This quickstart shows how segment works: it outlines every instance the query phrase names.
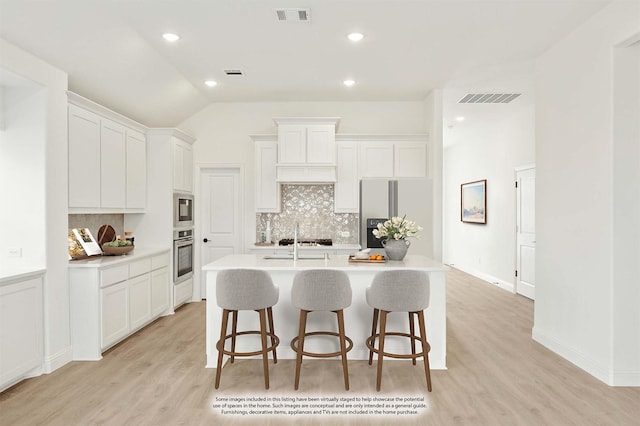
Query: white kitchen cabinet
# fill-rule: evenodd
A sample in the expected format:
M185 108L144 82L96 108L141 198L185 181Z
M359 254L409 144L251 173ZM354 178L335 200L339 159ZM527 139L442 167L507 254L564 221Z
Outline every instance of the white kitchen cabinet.
M276 168L277 180L281 182L335 182L336 147L335 135L338 118L273 118L278 126L278 160Z
M279 146L278 157L278 163L283 164L335 164L335 124L308 124L304 125L296 124L278 124L278 142Z
M125 281L100 290L100 298L101 304L100 308L101 316L101 347L106 348L119 341L129 333L129 295L128 282Z
M126 135L126 210L133 210L139 209L144 210L146 206L147 185L146 148L146 139L144 134L133 130L127 129Z
M421 178L426 177L427 151L427 146L426 141L422 142L400 141L377 141L373 142L363 142L361 146L360 157L360 167L361 177L366 178Z
M123 210L126 202L126 140L124 127L110 120L105 119L101 119L100 150L101 155L100 176L100 196L101 200L100 204L101 208Z
M146 139L144 135L145 127L135 122L74 93L69 92L68 119L68 155L69 197L68 204L70 213L112 213L143 212L146 206Z
M170 282L169 269L167 266L151 272L151 313L152 317L156 317L160 315L168 309L170 304L169 299L170 295L169 294Z
M370 178L379 177L393 177L394 171L394 147L393 142L366 142L362 144L360 155L361 161L361 176Z
M278 146L276 141L256 135L251 137L254 141L255 181L255 208L256 212L280 212L281 208L280 195L280 185L276 179L276 170Z
M354 142L341 142L337 144L337 157L336 180L334 188L334 212L339 213L358 213L359 209L359 186L358 163L358 144Z
M173 146L172 150L173 154L173 189L176 191L191 193L193 190L193 174L194 170L193 165L193 150L190 142L174 138L173 139Z
M101 161L100 138L101 130L99 116L76 106L69 104L68 109L68 171L69 187L68 203L70 208L100 208L100 182L101 176L99 172Z
M41 374L44 358L43 309L43 287L42 272L9 279L0 284L0 391L1 391L25 378Z
M87 260L71 261L69 272L71 312L71 329L74 360L100 360L102 352L160 316L173 312L170 307L169 249L146 250L137 247L131 255Z
M130 330L135 331L151 319L151 274L148 273L129 280L129 304Z

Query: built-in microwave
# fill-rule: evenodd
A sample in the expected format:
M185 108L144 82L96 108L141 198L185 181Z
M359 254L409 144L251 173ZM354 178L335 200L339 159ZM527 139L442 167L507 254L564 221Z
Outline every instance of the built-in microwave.
M194 226L194 208L193 195L181 193L174 193L174 228L190 228Z

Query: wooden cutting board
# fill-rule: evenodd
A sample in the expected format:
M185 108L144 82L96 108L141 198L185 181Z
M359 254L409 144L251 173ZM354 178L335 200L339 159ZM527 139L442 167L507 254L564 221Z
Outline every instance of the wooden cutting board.
M107 242L115 241L116 237L116 233L113 227L109 225L102 225L98 231L98 238L97 242L101 248L104 243Z
M384 258L381 260L362 259L358 259L356 258L352 255L350 255L348 261L354 263L384 263L387 261L386 258L382 257Z

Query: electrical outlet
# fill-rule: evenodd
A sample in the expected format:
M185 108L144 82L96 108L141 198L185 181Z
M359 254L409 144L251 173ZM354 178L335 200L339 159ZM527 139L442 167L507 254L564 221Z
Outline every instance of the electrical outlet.
M14 248L8 248L7 251L7 257L21 257L22 255L22 249L13 247Z
M340 235L342 236L340 237L345 237L345 238L350 236L350 232L348 231L341 231Z

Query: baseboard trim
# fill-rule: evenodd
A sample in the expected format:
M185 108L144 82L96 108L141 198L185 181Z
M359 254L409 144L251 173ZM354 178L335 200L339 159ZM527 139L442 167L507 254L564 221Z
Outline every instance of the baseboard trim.
M613 385L609 381L608 369L602 366L583 352L575 348L569 346L534 326L532 333L532 338L536 341L580 368L606 384Z
M450 266L462 271L484 281L485 281L511 293L515 293L515 289L514 284L476 270L471 269L455 264L451 264Z
M71 346L69 346L50 356L45 358L43 365L43 373L48 374L63 366L67 364L73 360L73 351Z

